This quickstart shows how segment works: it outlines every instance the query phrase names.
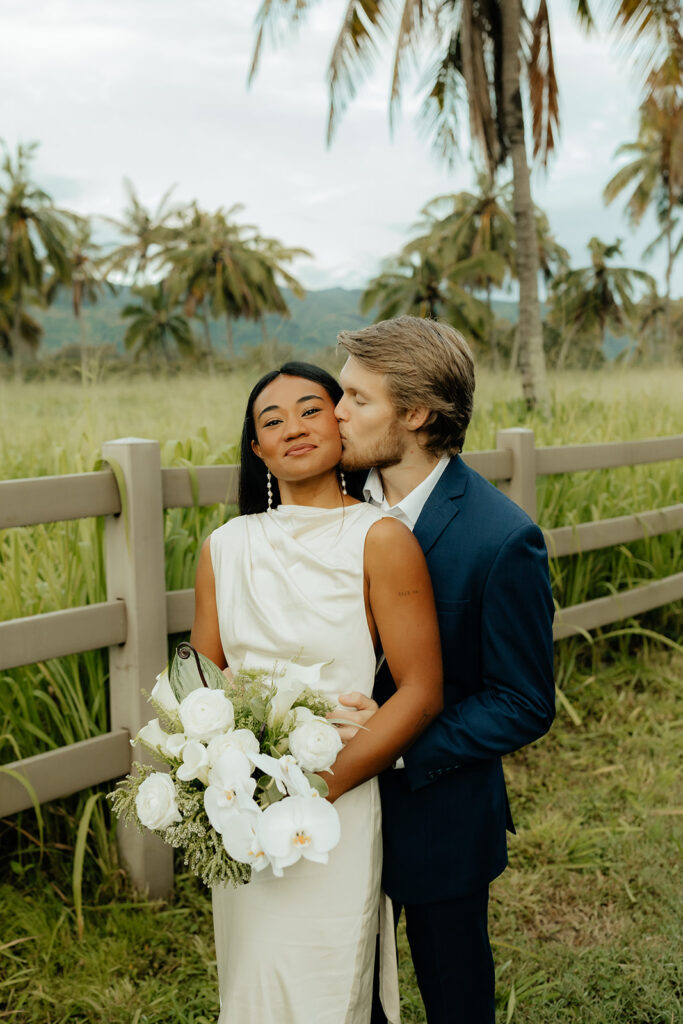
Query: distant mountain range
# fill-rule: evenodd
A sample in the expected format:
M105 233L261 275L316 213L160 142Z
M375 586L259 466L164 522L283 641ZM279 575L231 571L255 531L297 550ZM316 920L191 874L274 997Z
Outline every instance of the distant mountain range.
M363 315L358 311L362 290L332 289L308 291L303 301L286 292L291 314L289 320L274 314L266 317L267 334L283 344L305 353L335 346L339 330L363 327L372 322L372 317ZM128 287L121 287L115 295L103 294L97 303L84 309L83 314L88 345L109 344L124 352L123 339L127 324L119 315L125 305L137 300ZM44 326L43 350L52 351L67 346L80 344L79 326L73 314L69 294L62 292L50 308L31 312ZM238 320L233 323L233 334L237 353L262 343L261 325ZM225 319L210 322L211 338L217 351L225 350L227 344ZM514 322L517 317L517 302L494 301L494 309L502 317ZM198 322L194 328L199 338L202 334L202 326Z

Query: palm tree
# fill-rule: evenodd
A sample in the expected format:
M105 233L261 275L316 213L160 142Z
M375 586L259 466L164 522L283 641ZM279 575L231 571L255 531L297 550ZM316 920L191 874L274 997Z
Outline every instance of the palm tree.
M124 336L124 344L127 349L134 349L136 360L142 353L149 354L161 353L168 362L171 354L169 344L174 341L181 355L192 355L195 350L195 339L188 320L184 315L175 312L176 304L169 290L163 283L136 287L133 291L141 300L138 304L129 304L122 310L121 317L132 320Z
M281 288L287 285L298 297L303 295L303 287L284 266L298 256L310 255L306 250L286 248L275 239L262 238L252 226L236 224L234 216L242 207L234 206L226 211L220 209L211 215L194 207L186 223L163 248L160 257L170 268L168 282L174 292L185 295L186 311L191 314L203 309L206 301L214 318L225 317L228 354L234 359L233 321L238 318L260 321L264 330L263 318L269 311L289 316L289 310ZM205 337L210 346L208 324L205 317Z
M443 259L454 261L495 253L498 257L491 274L484 272L474 276L469 283L477 291L484 291L489 312L490 335L489 342L493 367L498 370L500 362L497 341L499 330L493 313L491 293L494 286L500 287L507 279L516 278L516 234L512 209L513 193L511 180L499 187L485 172L477 172L477 192L463 191L452 195L440 196L430 201L422 210L422 225L443 253ZM539 267L546 281L568 266L568 252L555 241L547 216L539 207L534 209ZM517 365L519 332L515 332L512 359L512 367Z
M390 95L390 120L398 107L407 64L423 56L430 42L436 39L437 59L435 71L431 72L422 116L438 151L451 161L455 152L460 102L464 86L473 141L480 148L491 177L509 158L512 164L519 300L520 365L524 396L529 404L549 408L538 287L538 262L536 231L527 158L522 87L525 81L532 121L533 155L544 163L554 148L559 119L558 94L546 0L540 0L535 16L528 16L519 0L402 0L395 23L392 0L348 0L328 68L329 100L328 141L332 136L338 120L391 30L395 28L393 71ZM668 0L617 0L614 17L615 27L639 41L655 37L663 24L670 36L681 39L674 7ZM266 30L282 17L299 23L313 5L313 0L263 0L256 20L257 30L250 77L256 72ZM571 0L584 27L593 24L587 0Z
M154 211L148 210L142 203L129 179L124 178L124 188L127 195L128 204L124 211L122 219L106 218L107 222L116 227L123 237L130 240L116 247L109 256L109 269L121 272L131 277L135 283L141 283L150 264L159 255L160 247L172 237L175 226L182 216L183 207L170 205L170 198L175 186L168 189L160 199Z
M637 140L618 147L615 156L628 155L633 157L610 179L603 192L608 205L623 191L632 190L625 207L629 223L637 227L648 209L653 205L661 230L643 253L646 259L664 242L666 249L665 292L663 310L668 356L672 358L674 340L671 319L671 279L674 263L683 250L683 230L677 242L674 237L683 203L683 108L681 70L677 62L670 58L650 77L651 93L640 108L640 123Z
M81 369L83 380L85 380L87 343L86 328L82 313L84 303L95 304L105 287L115 294L115 286L108 280L106 269L109 260L101 255L101 247L92 240L92 228L89 221L85 219L78 223L75 229L68 255L70 266L68 284L71 292L72 308L79 327L81 355ZM46 302L51 302L60 286L66 283L54 274L45 287Z
M68 281L70 273L68 254L73 226L78 219L74 215L54 206L51 197L29 179L29 165L35 154L37 143L19 144L14 160L6 147L2 168L6 179L0 186L0 241L2 252L5 302L9 302L12 311L10 340L16 375L20 375L26 358L32 355L39 336L33 331L26 332L25 304L40 301L47 265L62 281Z
M635 284L639 283L651 291L655 291L655 282L651 275L639 269L608 265L608 261L622 255L620 239L608 245L593 236L588 243L592 264L583 268L567 271L556 278L551 290L550 324L562 330L562 340L557 361L557 370L563 368L571 344L580 336L592 340L594 350L603 346L607 326L625 330L633 320L636 310L633 293Z
M376 321L404 314L434 318L445 315L453 325L478 342L490 337L493 318L490 308L472 295L472 290L483 277L500 285L505 272L504 264L498 253L488 252L460 259L454 256L449 237L429 232L410 241L398 255L386 261L381 273L369 283L361 298L360 309L365 314L376 308Z

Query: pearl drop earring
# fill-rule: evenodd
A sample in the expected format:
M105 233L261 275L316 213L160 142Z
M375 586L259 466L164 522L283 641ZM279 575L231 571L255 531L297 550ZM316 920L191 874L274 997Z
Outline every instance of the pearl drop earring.
M344 472L340 469L340 480L342 492L343 495L347 495L346 482Z
M267 471L267 497L268 511L272 511L273 498L271 477L271 473L269 469Z

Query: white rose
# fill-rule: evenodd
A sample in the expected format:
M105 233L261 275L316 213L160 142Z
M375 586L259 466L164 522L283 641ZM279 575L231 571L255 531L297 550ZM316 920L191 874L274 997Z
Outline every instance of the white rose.
M142 825L150 829L164 829L182 819L176 803L176 797L174 785L169 775L159 772L155 772L142 782L138 790L135 801L137 815Z
M303 769L315 772L327 770L331 767L343 745L337 729L325 720L315 717L311 720L305 721L291 732L288 739L291 752Z
M155 685L151 693L151 699L159 705L166 713L171 714L178 710L179 704L170 684L168 666L164 671L157 676Z
M205 786L208 782L209 759L207 748L197 740L188 740L183 747L183 764L177 769L177 778L187 782L198 778Z
M184 731L188 739L196 739L206 741L232 728L234 724L234 710L232 704L223 691L202 687L193 691L182 700L179 709L179 714Z
M254 755L259 753L259 744L255 735L249 729L237 729L212 738L208 745L209 765L213 767L221 755L228 749L238 749L250 758Z

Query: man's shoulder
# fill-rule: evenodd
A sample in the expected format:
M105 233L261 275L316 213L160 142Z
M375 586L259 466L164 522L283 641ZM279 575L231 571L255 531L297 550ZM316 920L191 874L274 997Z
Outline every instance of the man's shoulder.
M525 526L537 528L535 523L528 514L497 487L470 466L459 456L453 456L444 474L442 496L451 496L459 498L459 512L467 519L471 518L476 520L479 530L495 534L499 538L510 534Z

